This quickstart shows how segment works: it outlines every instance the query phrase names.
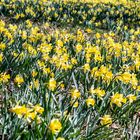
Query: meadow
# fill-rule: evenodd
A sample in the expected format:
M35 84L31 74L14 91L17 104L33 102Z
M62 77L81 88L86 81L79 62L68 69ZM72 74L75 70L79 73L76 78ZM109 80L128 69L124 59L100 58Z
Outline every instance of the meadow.
M0 139L5 140L140 140L140 0L1 0L0 3L0 106L1 110L0 119Z

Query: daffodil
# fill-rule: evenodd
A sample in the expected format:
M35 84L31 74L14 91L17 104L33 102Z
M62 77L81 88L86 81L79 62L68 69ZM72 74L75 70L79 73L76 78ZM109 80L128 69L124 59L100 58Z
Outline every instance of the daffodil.
M86 99L86 103L88 107L90 106L94 106L95 104L95 99L88 97L90 98Z
M101 119L100 123L102 124L100 125L107 125L108 126L112 124L112 119L110 115L104 115Z
M33 108L35 112L42 114L44 112L44 108L42 107L38 104L33 107Z
M82 51L82 45L78 44L76 46L76 52L78 53Z
M60 40L58 40L57 43L58 46L63 47L63 42Z
M104 90L100 89L100 87L95 89L92 87L91 87L90 91L91 93L97 95L101 100L104 95L105 97L105 93L106 94Z
M33 77L37 76L38 72L34 70L32 71L32 75Z
M135 95L131 94L129 94L126 98L128 99L130 103L134 103L132 102L136 101L137 97Z
M57 140L64 140L66 139L62 137L58 137Z
M12 112L17 114L15 115L19 115L17 116L22 117L22 115L24 115L28 112L29 108L26 108L25 105L21 106L17 104L17 105L9 110Z
M62 126L61 122L57 119L52 119L49 125L49 128L52 132L53 133L55 134L60 132L62 128Z
M79 104L79 102L77 100L76 102L72 101L71 104L71 106L72 104L74 108L77 108Z
M33 84L36 89L39 89L39 84L40 86L39 82L39 81L40 80L36 79L37 80L33 79Z
M7 83L9 81L10 77L10 75L5 73L1 73L0 76L0 82Z
M0 53L0 62L4 61L3 60L3 53Z
M53 78L52 77L49 81L49 89L53 91L56 89L56 80Z
M2 43L0 43L0 49L3 50L6 48L6 44Z
M80 98L81 94L79 91L80 90L74 89L71 91L71 97L74 99Z
M115 93L111 98L111 105L114 104L115 104L119 107L121 107L123 103L126 103L126 98L123 97L123 94Z
M22 76L20 75L16 75L15 80L14 78L15 83L19 84L17 85L20 86L24 81L24 80Z
M83 67L84 71L85 74L87 71L90 71L90 66L87 62Z

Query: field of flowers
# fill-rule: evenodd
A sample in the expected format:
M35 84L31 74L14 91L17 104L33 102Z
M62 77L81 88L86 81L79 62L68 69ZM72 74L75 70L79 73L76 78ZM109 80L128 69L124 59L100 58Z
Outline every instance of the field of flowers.
M0 0L0 106L1 110L0 119L0 139L5 140L140 140L140 0Z

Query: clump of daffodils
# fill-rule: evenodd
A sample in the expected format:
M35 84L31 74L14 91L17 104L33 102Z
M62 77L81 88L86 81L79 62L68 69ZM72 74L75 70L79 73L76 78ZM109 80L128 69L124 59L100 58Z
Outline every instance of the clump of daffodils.
M25 105L21 105L23 106L17 104L16 106L10 109L10 112L15 113L19 118L23 118L22 117L26 119L29 123L30 122L34 120L35 120L35 117L39 123L40 121L39 113L40 114L42 114L44 112L44 108L42 107L38 104L34 106L33 105L30 107L26 107Z

